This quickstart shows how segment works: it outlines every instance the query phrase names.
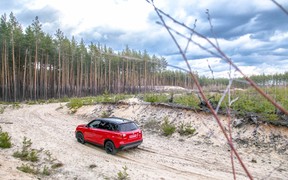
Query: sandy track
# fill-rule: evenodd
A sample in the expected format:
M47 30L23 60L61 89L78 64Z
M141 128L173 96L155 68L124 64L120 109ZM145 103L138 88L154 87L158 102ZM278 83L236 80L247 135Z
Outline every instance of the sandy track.
M163 137L144 130L144 142L138 149L119 152L116 156L108 155L102 148L89 144L82 145L76 141L74 133L75 127L79 124L88 122L88 119L80 118L76 115L70 115L64 104L55 104L34 105L30 106L26 105L18 109L6 108L4 113L0 117L0 124L3 130L8 132L12 138L13 148L4 150L0 150L0 176L6 179L37 179L37 177L19 171L15 168L23 163L12 156L13 152L21 148L24 136L32 140L33 148L49 150L64 166L51 175L46 177L42 176L41 179L103 179L108 178L112 179L117 177L117 172L121 171L125 165L128 169L128 173L131 179L233 179L229 154L228 147L224 145L211 145L204 143L196 143L202 140L200 135L190 138L183 139L175 135L169 138ZM248 149L240 149L240 154L254 177L261 179L287 179L288 175L287 154L279 155L273 151L265 153L261 153L252 148ZM141 112L141 106L134 107L116 107L113 111L114 115L119 116L127 111L126 118L133 115L137 111ZM237 162L236 166L237 172L237 179L247 179L245 174ZM91 106L82 108L79 112L85 113L93 111L96 108ZM253 158L257 159L257 163L250 162ZM91 168L90 165L95 165L95 168Z

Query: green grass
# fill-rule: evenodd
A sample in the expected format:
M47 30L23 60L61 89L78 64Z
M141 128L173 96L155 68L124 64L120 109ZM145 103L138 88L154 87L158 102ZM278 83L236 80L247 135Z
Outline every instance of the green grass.
M159 103L163 102L164 103L168 102L168 98L169 98L167 95L163 94L145 94L144 97L144 101L154 103Z
M186 106L193 107L197 108L199 103L200 103L199 98L194 94L188 94L190 95L185 95L175 96L174 99L174 103L179 104Z
M78 109L85 105L93 105L97 103L115 103L121 100L126 99L132 97L131 95L118 94L114 95L108 94L104 94L100 96L90 97L75 98L71 98L69 102L68 101L67 106L71 111L73 113L77 112L77 108Z

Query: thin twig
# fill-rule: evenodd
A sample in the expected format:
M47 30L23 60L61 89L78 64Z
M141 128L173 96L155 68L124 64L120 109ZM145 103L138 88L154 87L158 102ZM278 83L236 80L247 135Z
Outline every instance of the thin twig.
M207 9L206 12L208 21L209 21L210 28L211 32L214 37L217 47L220 48L217 38L215 34L213 26L211 21L211 17L209 11L209 9Z
M192 38L193 34L193 31L190 35L189 39L186 46L184 50L185 55L186 53ZM194 28L193 28L195 31L197 19L195 19L194 24Z
M214 79L214 74L212 69L209 63L208 58L207 61L208 67L212 75L213 81Z
M278 6L282 11L288 15L288 11L281 5L276 1L275 0L271 0L274 4Z

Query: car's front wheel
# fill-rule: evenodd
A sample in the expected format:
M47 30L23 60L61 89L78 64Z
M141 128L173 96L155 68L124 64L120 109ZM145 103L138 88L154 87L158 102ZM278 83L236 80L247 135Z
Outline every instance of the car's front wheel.
M82 143L83 145L85 142L85 140L83 134L81 132L77 132L76 137L78 142Z
M110 154L115 155L117 151L115 147L113 142L109 141L108 140L105 144L104 148L105 148L106 153Z

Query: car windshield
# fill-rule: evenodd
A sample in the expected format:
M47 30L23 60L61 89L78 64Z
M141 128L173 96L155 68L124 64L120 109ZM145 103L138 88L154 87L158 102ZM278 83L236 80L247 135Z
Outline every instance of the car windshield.
M138 129L138 127L135 123L131 122L129 123L119 124L118 126L118 130L123 132L132 131Z

